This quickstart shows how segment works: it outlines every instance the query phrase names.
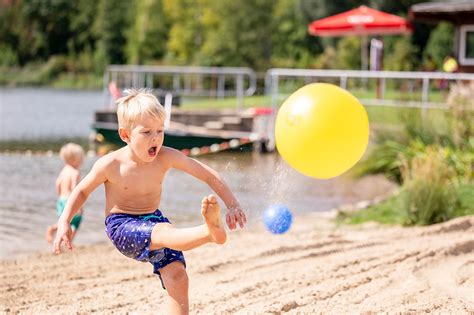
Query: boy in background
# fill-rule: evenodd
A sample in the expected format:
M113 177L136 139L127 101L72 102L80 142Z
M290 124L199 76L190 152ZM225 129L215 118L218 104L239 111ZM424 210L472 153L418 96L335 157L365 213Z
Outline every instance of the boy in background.
M80 168L84 160L84 151L80 145L72 143L66 143L60 150L59 156L64 162L65 164L59 174L55 184L55 188L58 198L56 204L56 212L58 217L60 217L64 209L67 200L73 190L80 180ZM70 223L72 232L71 235L71 242L76 234L82 220L83 209L81 208L77 214L73 218ZM49 243L52 243L58 226L55 224L47 228L46 238Z

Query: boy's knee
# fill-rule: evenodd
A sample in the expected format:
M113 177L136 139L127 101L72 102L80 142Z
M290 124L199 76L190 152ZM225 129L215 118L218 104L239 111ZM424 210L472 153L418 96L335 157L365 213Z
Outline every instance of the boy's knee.
M188 280L188 276L185 270L179 270L181 271L176 272L173 274L171 279L173 283L188 283L189 279Z
M180 263L176 263L176 265L172 268L168 270L165 271L167 272L162 272L162 276L167 284L187 284L189 280L188 281L188 276L185 267Z

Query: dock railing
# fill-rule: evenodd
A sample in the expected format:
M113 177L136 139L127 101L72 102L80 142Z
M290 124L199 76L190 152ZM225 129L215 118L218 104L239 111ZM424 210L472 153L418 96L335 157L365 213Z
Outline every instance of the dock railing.
M164 95L170 92L175 96L206 97L211 97L222 98L231 96L236 98L237 107L240 111L243 107L244 97L253 95L256 90L256 74L252 69L243 67L205 67L183 66L156 66L134 65L109 65L106 70L103 76L105 104L111 104L111 96L108 88L110 83L114 82L120 90L128 88L150 88Z
M466 73L420 72L337 70L290 69L280 68L268 69L265 78L265 94L271 98L271 104L274 108L280 105L283 99L300 87L313 82L326 82L336 84L349 91L359 98L362 104L367 105L395 106L414 107L423 109L434 108L447 108L446 100L449 82L458 81L474 81L474 74Z

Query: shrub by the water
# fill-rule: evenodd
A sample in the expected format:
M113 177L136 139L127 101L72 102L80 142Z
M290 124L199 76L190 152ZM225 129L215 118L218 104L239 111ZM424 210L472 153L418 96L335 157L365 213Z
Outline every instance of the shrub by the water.
M402 169L402 174L404 182L400 196L400 209L404 215L406 224L411 225L425 225L442 222L451 218L454 210L459 206L459 202L453 181L452 181L454 172L447 161L447 150L428 147L425 155L413 158L410 162L406 161L405 165Z
M401 186L398 194L379 204L354 213L341 212L338 219L344 222L357 223L372 221L384 223L415 225L424 225L442 222L458 216L474 214L474 123L474 84L457 83L452 85L447 102L450 110L435 118L427 117L422 121L417 116L404 118L403 135L376 137L376 144L367 157L356 169L356 175L383 173L389 178L398 182Z

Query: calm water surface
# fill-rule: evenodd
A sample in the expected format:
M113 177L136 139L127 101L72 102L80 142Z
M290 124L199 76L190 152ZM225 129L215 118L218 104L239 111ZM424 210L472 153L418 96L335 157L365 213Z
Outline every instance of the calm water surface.
M9 88L0 88L0 140L43 139L47 138L80 137L87 138L91 131L90 127L93 121L95 110L104 108L102 92L98 91L57 90L42 88L21 88L17 89Z

